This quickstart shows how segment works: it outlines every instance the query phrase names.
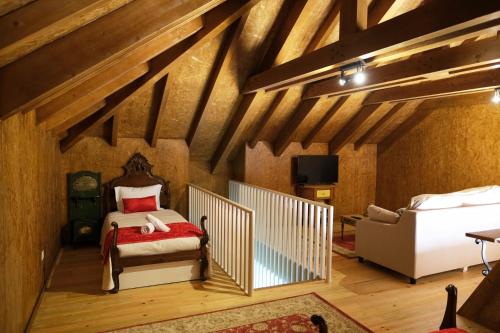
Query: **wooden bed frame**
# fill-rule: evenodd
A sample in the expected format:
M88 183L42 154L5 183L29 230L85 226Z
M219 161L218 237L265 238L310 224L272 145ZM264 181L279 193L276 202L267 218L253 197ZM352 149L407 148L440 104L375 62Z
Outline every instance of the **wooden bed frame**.
M119 276L123 271L125 267L129 267L187 260L200 260L200 278L202 281L207 280L204 273L208 266L207 249L207 245L209 237L205 227L206 216L201 218L201 228L204 234L200 237L200 250L184 251L174 253L145 256L138 256L121 258L117 243L119 228L117 222L112 222L113 230L113 237L110 251L112 279L115 287L108 292L112 293L117 293L120 287ZM136 187L141 187L161 184L160 204L162 208L170 209L170 195L169 182L160 177L152 175L151 170L152 166L143 155L136 152L123 167L124 171L124 175L114 179L105 185L105 200L106 214L117 210L115 195L115 187L119 186Z

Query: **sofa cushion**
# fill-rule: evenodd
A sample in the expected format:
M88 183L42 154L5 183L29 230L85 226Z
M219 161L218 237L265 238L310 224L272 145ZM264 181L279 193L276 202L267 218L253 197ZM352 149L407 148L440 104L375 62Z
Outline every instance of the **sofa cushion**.
M452 208L466 206L482 205L489 204L500 203L500 186L495 185L473 188L445 194L423 194L413 197L408 205L408 209L413 210L426 210Z
M463 206L468 206L490 204L500 203L500 186L494 185L492 186L488 186L477 188L474 193L464 195L463 200Z
M393 224L397 223L399 219L399 215L396 213L380 207L373 205L369 205L367 209L367 213L369 218L372 220L384 222Z
M422 194L412 198L408 207L409 210L427 210L436 209L453 208L462 206L463 201L460 195L448 194Z

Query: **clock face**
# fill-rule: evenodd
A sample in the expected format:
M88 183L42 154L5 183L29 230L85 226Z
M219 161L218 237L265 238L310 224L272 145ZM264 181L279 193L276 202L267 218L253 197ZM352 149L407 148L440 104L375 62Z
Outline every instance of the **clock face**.
M92 177L88 176L82 176L78 178L72 183L73 190L80 192L91 191L96 189L98 185L96 179Z

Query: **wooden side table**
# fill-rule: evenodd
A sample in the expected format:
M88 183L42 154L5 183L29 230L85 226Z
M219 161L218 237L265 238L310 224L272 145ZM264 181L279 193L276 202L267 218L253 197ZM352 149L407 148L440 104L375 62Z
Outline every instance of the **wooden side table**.
M498 311L500 303L500 265L498 262L492 269L486 257L486 242L500 243L500 229L493 229L484 231L466 233L467 237L474 238L476 243L481 245L481 253L484 264L486 267L483 271L484 278L478 286L464 303L457 313L462 316L491 329L497 331L500 326L500 311Z
M487 258L486 253L486 248L487 242L500 243L500 229L493 229L491 230L482 231L476 232L472 232L466 233L467 238L468 237L474 238L476 244L481 244L481 255L485 268L482 272L485 277L491 272L492 268Z
M363 215L356 214L353 214L349 215L342 215L340 219L341 225L341 239L345 238L344 237L344 225L346 224L356 227L356 223L364 217Z

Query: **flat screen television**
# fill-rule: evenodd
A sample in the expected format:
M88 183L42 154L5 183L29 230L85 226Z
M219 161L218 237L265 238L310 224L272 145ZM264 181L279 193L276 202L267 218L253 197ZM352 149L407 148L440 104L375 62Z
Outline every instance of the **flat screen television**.
M338 182L338 161L339 159L337 155L300 155L292 158L292 170L294 182L295 184L316 185L330 185Z

